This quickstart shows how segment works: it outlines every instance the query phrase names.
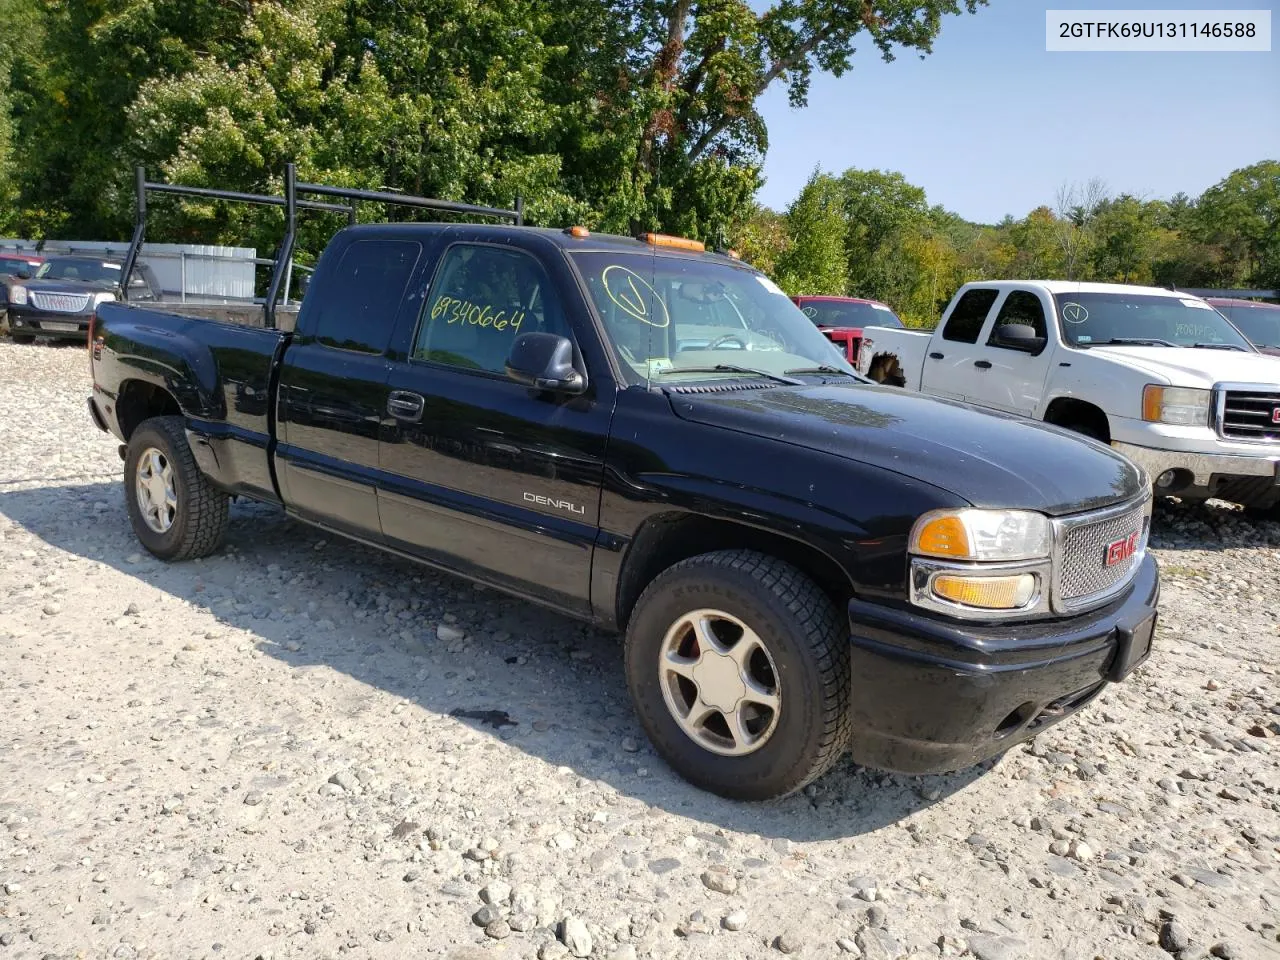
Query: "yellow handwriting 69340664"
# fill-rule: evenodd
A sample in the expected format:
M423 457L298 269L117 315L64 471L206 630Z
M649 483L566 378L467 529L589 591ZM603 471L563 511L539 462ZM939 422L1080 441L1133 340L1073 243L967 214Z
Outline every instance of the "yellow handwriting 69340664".
M518 332L526 313L520 309L496 310L492 304L482 304L458 298L440 296L433 305L430 316L434 320L447 316L447 324L459 323L501 331L508 329Z

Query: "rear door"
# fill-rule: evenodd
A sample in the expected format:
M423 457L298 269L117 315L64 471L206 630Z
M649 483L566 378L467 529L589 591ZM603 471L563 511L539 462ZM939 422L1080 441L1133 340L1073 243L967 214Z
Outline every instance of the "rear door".
M1013 290L1007 292L997 304L996 315L981 339L983 346L978 350L976 362L990 365L977 368L967 387L966 396L971 402L1025 416L1033 416L1040 401L1048 366L1047 307L1040 294L1030 290ZM1031 326L1038 336L1046 339L1046 346L1035 355L996 344L996 333L1001 326L1014 324Z
M423 246L417 239L357 235L340 235L326 252L305 301L292 344L286 349L279 390L276 464L286 507L302 517L375 542L382 539L376 492L380 432L387 415L388 346L399 317L417 313L412 281L423 259Z
M587 394L571 398L528 389L506 377L505 360L517 334L539 331L570 337L581 356L588 331L586 305L561 251L549 243L485 242L493 234L456 229L435 265L420 315L407 321L388 380L390 417L382 434L379 503L384 535L390 544L428 560L574 612L589 613L590 559L597 529L604 460L616 389L604 362L591 362L595 346L586 342Z
M975 375L986 371L979 364L982 359L978 340L991 310L999 295L997 288L971 288L963 294L946 319L941 329L941 336L936 336L929 342L923 364L922 391L936 396L964 400L974 388Z

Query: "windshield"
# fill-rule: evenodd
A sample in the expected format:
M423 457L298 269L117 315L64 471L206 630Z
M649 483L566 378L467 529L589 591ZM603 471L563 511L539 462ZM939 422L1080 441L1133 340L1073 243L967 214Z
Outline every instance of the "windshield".
M818 300L803 300L801 310L816 325L827 327L849 327L878 326L899 328L904 326L891 309L884 305L867 303Z
M1260 305L1251 307L1237 306L1222 306L1218 308L1256 347L1280 347L1280 307Z
M35 274L37 279L65 280L76 280L97 283L115 283L119 280L121 268L120 264L81 258L53 259L43 264Z
M608 340L632 383L753 376L749 371L713 370L719 366L750 367L776 376L817 367L856 376L840 351L801 312L783 292L765 276L747 268L684 257L605 253L573 254L601 317Z
M0 259L0 275L14 276L20 273L33 274L36 268L30 262L19 260Z
M1247 340L1220 314L1201 300L1168 296L1116 293L1079 292L1055 295L1063 337L1070 344L1084 347L1119 342L1126 345L1183 346L1220 346L1237 348L1252 352Z

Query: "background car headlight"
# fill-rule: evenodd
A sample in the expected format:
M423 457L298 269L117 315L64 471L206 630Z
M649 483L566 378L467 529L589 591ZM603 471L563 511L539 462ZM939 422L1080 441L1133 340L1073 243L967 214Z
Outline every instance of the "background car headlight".
M1144 388L1142 409L1144 421L1181 425L1208 425L1211 401L1211 392L1205 389L1169 387L1157 385L1148 385Z
M28 296L27 289L20 285L14 285L9 288L9 303L17 305L26 305L28 302Z
M1052 539L1050 522L1045 515L1029 511L961 509L934 511L923 515L912 530L909 550L914 555L966 561L1014 561L1044 559L1050 556Z

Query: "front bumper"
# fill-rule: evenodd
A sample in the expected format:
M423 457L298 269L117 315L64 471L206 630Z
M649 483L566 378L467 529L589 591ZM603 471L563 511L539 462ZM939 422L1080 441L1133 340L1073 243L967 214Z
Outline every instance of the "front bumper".
M72 314L41 311L10 305L8 311L10 333L59 339L72 339L84 341L87 335L92 313Z
M1194 498L1216 497L1251 506L1270 506L1280 499L1280 452L1264 448L1256 456L1157 449L1118 441L1111 444L1114 449L1143 468L1154 482L1167 471L1175 471L1175 483L1166 490L1156 485L1155 492Z
M1017 624L980 625L946 622L911 611L889 608L856 599L850 602L853 686L853 760L866 766L910 774L940 773L967 768L1003 751L1079 710L1101 692L1107 682L1118 680L1150 654L1149 635L1160 591L1156 561L1147 554L1129 590L1103 608L1071 619Z

